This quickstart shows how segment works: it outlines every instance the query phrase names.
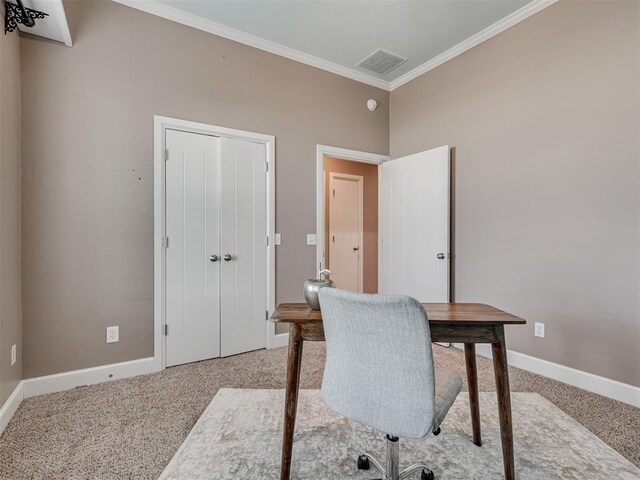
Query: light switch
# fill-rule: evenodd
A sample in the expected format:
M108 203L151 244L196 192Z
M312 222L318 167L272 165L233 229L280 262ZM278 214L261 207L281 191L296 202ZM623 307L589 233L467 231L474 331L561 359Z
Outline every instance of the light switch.
M316 245L317 242L316 237L317 239L316 234L307 234L307 245Z
M274 244L277 246L281 245L281 234L279 233L275 233L275 240Z

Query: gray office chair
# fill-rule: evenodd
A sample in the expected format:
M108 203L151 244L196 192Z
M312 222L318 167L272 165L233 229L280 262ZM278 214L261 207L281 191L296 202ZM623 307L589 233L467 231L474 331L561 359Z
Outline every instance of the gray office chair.
M383 475L383 480L399 480L421 471L421 480L432 480L435 476L425 463L414 463L400 473L398 438L421 440L431 433L438 436L441 424L463 386L461 377L434 370L430 331L426 313L420 303L411 297L361 294L330 288L320 289L319 296L326 341L326 361L322 386L322 395L325 403L332 410L352 420L386 433L387 447L386 467L369 451L358 457L357 468L367 470L372 463Z

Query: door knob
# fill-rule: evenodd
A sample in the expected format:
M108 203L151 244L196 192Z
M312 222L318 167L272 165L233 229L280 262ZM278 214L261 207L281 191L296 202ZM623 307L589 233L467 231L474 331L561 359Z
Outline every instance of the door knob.
M230 254L225 254L223 258L226 262L227 262L231 261L232 257Z
M210 256L210 261L213 262L217 262L219 258L217 255L214 254Z
M445 259L446 256L445 253L438 253L437 256L438 259Z

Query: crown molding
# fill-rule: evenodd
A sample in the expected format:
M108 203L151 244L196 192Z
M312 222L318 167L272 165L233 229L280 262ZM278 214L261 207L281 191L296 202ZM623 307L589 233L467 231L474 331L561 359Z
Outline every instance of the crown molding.
M389 82L357 71L320 58L241 31L158 2L154 0L113 0L114 2L178 23L225 38L311 66L363 83L389 91Z
M392 91L463 53L535 14L547 7L557 2L559 0L534 0L516 11L446 51L390 82L389 83L389 90Z
M358 71L285 46L241 31L158 2L154 0L113 0L114 2L178 23L265 51L372 86L388 91L392 91L463 53L535 14L559 0L534 0L516 11L446 51L392 81L383 80Z

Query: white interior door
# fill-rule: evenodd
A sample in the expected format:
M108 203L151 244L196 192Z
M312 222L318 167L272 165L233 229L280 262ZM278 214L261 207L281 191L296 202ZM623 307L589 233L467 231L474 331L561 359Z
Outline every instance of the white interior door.
M267 306L266 272L267 252L266 152L265 145L237 139L222 138L221 176L223 180L220 212L222 269L221 298L221 355L226 356L266 347L265 331Z
M332 278L338 288L358 292L363 292L363 177L359 176L330 172L329 225L329 268L332 272Z
M423 302L449 302L450 262L449 258L450 220L450 171L449 146L438 148L386 162L381 166L381 196L380 207L382 264L381 269L381 293L409 295Z
M166 143L169 159L166 163L166 232L170 242L166 250L166 317L167 333L165 346L167 366L218 357L220 352L220 262L210 262L210 255L219 254L219 234L220 138L173 130L166 130Z

